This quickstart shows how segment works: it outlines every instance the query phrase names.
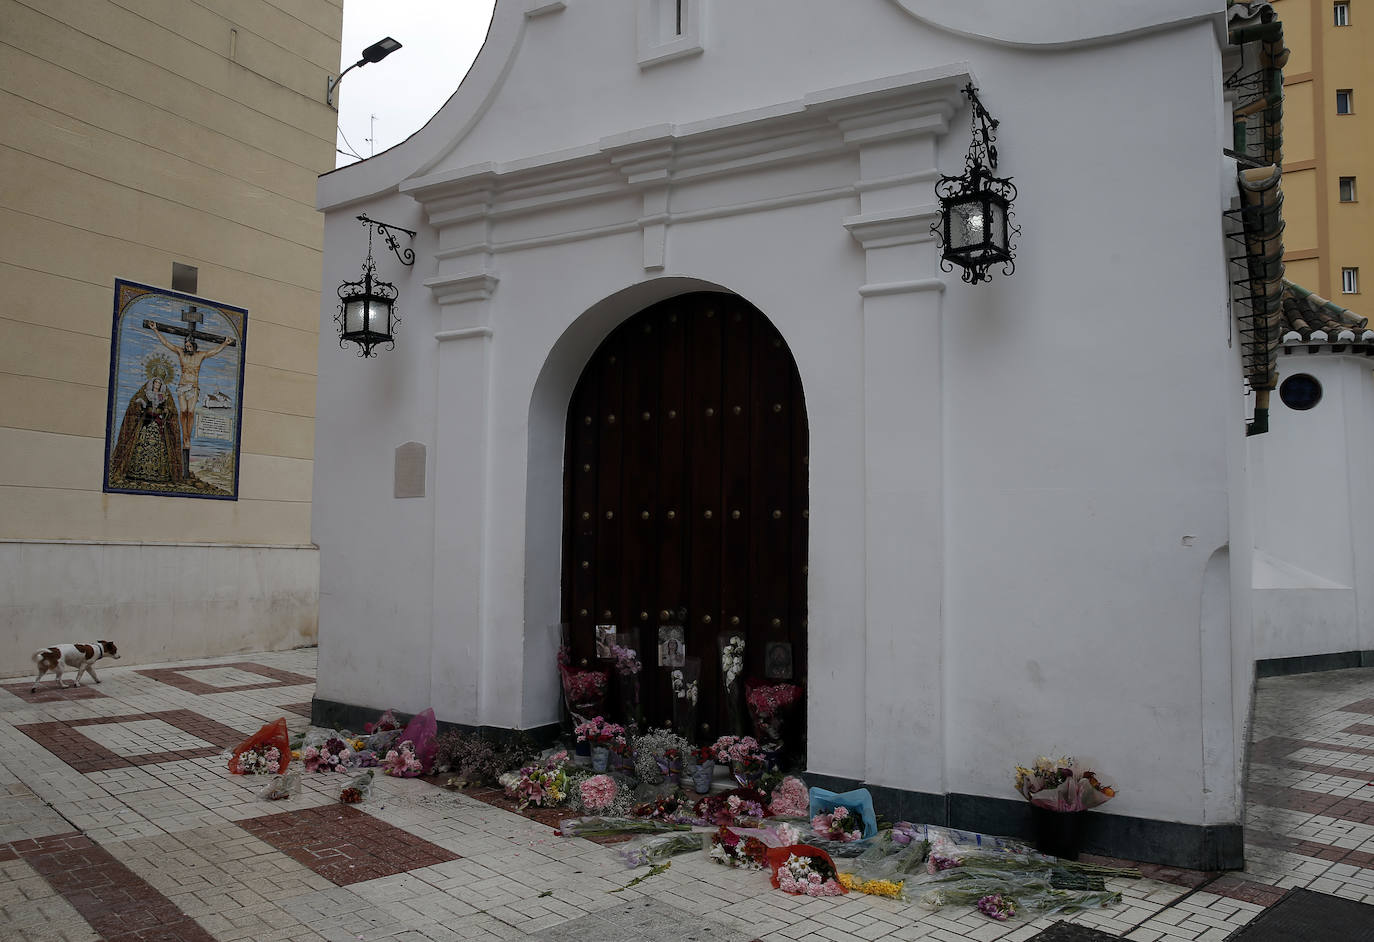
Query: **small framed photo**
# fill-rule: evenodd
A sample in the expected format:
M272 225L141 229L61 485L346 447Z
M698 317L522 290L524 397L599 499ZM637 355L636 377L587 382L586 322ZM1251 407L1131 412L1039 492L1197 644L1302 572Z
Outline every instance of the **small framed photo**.
M594 630L595 654L598 659L612 659L614 655L612 648L616 641L617 626L612 624L596 625Z
M766 679L791 680L793 675L793 665L792 646L790 642L767 642L765 646L765 675Z
M684 665L686 655L685 646L685 628L681 625L664 625L659 627L658 661L658 667L679 668Z

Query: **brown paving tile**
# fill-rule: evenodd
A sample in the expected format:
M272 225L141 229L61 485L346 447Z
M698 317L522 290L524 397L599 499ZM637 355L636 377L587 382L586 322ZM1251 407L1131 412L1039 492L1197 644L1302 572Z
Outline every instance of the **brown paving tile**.
M258 817L237 822L239 826L340 887L396 874L461 858L457 855L348 805L333 804L325 806Z
M1274 905L1286 893L1285 889L1249 880L1235 874L1226 874L1219 877L1207 886L1205 891L1226 897L1267 907Z
M1374 787L1374 772L1316 763L1305 763L1291 761L1284 763L1285 767L1329 775L1367 781ZM1371 792L1371 797L1374 797L1374 792Z
M246 734L188 710L176 710L141 714L89 718L21 725L14 727L77 771L83 773L216 755L226 748L235 746L246 738ZM131 756L118 755L75 728L80 727L134 722L146 720L160 720L193 736L214 744L208 747Z
M213 942L213 936L178 908L175 904L102 848L83 835L72 833L0 845L24 860L89 923L102 939L120 942L171 940L183 942Z
M235 662L185 666L173 668L154 668L140 670L136 672L170 686L198 695L205 695L253 690L315 683L315 678L282 670L268 666L249 662ZM188 675L196 671L229 668L260 675L268 679L262 683L250 684L228 687L218 687L199 681Z
M1268 764L1279 764L1284 757L1301 749L1307 748L1358 755L1374 755L1374 749L1363 748L1314 740L1291 739L1282 737L1270 737L1252 744L1251 757L1253 761Z
M1353 724L1339 731L1343 733L1370 736L1374 736L1374 724L1361 723L1357 724Z
M55 681L44 680L36 692L31 692L33 682L12 683L0 684L0 688L7 691L28 703L40 704L106 697L90 684L72 687L59 687Z
M278 709L308 718L312 716L312 710L313 704L309 701L302 703L288 704L279 706Z
M1374 715L1374 698L1368 698L1337 708L1342 712L1365 713L1363 714Z
M1274 807L1326 816L1363 824L1374 823L1374 800L1338 796L1292 788L1261 787L1251 789L1248 801Z

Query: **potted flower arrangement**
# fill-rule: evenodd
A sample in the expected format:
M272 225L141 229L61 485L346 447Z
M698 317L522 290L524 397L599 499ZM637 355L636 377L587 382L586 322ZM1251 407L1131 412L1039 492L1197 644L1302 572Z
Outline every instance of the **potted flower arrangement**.
M623 744L625 731L623 726L607 721L601 716L597 716L592 719L583 721L576 726L575 733L579 744L584 742L589 745L593 770L599 774L607 771L611 749L617 742Z
M692 753L695 764L692 769L691 774L694 789L699 794L705 794L710 791L714 770L716 754L713 746L700 746L693 749Z
M748 736L741 737L729 735L719 738L713 747L717 760L730 763L732 773L741 786L750 787L756 786L767 770L767 763L760 744L754 737Z
M1083 813L1106 802L1116 795L1113 787L1101 784L1094 772L1079 764L1071 757L1051 758L1040 756L1030 769L1020 766L1016 767L1015 788L1030 802L1033 826L1037 845L1041 851L1052 856L1073 860L1077 858L1080 844Z
M635 776L642 782L650 784L658 783L667 773L671 759L675 758L679 776L681 768L681 758L688 753L691 747L685 738L667 729L655 729L635 738L633 742ZM676 779L671 784L679 783Z

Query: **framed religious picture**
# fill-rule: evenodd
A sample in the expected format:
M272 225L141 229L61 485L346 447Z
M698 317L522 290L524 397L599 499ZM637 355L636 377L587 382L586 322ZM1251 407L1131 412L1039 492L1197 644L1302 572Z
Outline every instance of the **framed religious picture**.
M103 490L107 492L237 500L247 311L198 297L116 279L106 422Z
M615 656L611 648L616 644L617 626L612 624L595 625L594 632L595 652L597 659L611 659Z
M775 642L765 643L765 678L772 680L791 680L793 675L792 645L788 642Z
M685 646L685 628L681 625L661 625L659 629L658 658L658 667L681 668L684 664L686 655Z

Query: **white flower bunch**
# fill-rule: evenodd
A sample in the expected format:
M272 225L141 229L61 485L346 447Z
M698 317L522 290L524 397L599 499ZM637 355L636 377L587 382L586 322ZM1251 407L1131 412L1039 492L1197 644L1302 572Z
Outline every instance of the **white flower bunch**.
M677 698L687 700L694 706L698 703L699 685L697 681L686 682L682 670L676 669L671 672L671 681L674 694Z

